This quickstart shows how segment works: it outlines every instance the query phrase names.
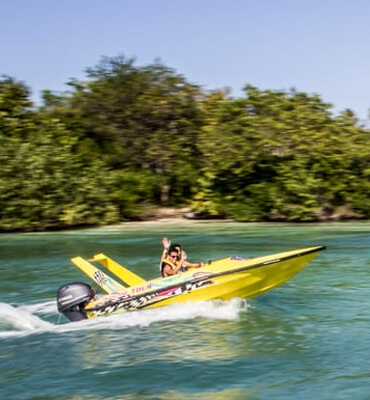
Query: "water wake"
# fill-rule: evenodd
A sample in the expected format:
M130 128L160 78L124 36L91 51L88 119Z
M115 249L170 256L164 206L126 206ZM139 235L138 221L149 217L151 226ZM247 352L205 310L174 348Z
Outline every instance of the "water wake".
M247 310L248 304L246 300L239 299L235 299L228 301L223 301L217 300L183 304L178 304L170 306L146 310L138 312L126 313L91 320L87 320L76 322L69 322L60 324L47 322L35 314L58 316L54 300L38 304L14 306L4 303L0 303L0 338L12 337L43 333L47 332L52 333L63 333L76 331L95 330L112 330L125 329L136 326L143 327L156 323L171 321L182 321L190 319L201 318L224 320L237 320L241 312Z
M19 335L25 332L30 332L40 330L50 329L53 325L43 320L37 316L24 309L20 307L15 307L9 304L5 303L0 303L0 337L6 337L8 336Z
M19 308L20 309L32 314L44 314L44 315L57 313L57 308L55 299L47 302L35 304L30 304L20 305Z

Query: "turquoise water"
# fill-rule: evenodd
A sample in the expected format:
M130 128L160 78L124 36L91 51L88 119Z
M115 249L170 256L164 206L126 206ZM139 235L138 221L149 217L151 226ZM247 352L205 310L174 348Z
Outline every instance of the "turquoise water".
M4 234L0 240L2 288L0 292L0 399L44 400L49 399L98 400L196 399L200 400L279 399L367 399L370 377L369 291L370 249L370 222L319 224L242 224L226 222L160 223L134 224L100 229L52 233ZM165 235L182 244L192 261L204 261L232 255L255 256L315 245L326 245L327 249L288 283L260 297L248 301L236 299L226 302L207 302L167 307L94 320L70 323L56 312L55 292L62 284L78 280L87 281L68 259L77 255L88 257L99 252L105 253L148 279L158 275L158 261L161 251L161 238Z

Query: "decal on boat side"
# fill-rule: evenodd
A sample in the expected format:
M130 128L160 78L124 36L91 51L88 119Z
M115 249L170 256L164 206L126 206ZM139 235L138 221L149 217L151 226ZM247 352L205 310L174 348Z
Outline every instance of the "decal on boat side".
M107 281L105 274L102 271L98 270L97 271L93 273L95 274L93 276L96 282L101 286L105 285Z
M185 279L182 273L179 273L179 274L171 276L164 278L159 282L151 282L153 288L156 287L160 288L161 287L167 287L169 283L178 282L179 285L184 279Z
M201 278L206 277L212 275L208 272L195 272L192 276L192 278Z
M119 290L114 280L108 276L105 275L102 271L98 270L94 273L93 277L96 283L100 286L106 286L111 292L115 292Z
M142 286L136 287L132 287L131 290L132 288L132 293L135 294L140 293L147 290L152 288L151 282L147 284Z
M158 301L165 300L185 293L189 293L193 290L215 283L211 280L205 281L191 282L168 289L163 290L159 290L149 294L135 297L131 297L123 295L111 295L108 300L115 301L115 305L109 302L98 302L97 306L102 308L95 310L97 316L109 314L124 309L127 311L132 311L149 306ZM144 286L140 288L146 287Z

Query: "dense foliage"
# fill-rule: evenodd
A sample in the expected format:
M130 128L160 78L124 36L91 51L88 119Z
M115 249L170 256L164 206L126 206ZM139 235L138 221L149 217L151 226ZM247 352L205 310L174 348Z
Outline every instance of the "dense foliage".
M127 219L146 218L155 207L166 206L178 207L189 206L198 216L232 218L244 221L278 220L285 221L311 221L335 218L370 218L370 131L360 125L350 109L334 117L330 104L324 103L318 95L310 95L292 90L288 92L264 90L246 85L244 97L233 98L225 91L205 92L174 71L159 63L143 67L135 66L134 60L118 57L103 60L95 67L87 70L87 81L70 81L70 92L61 94L44 91L42 107L37 108L31 103L29 89L22 83L5 76L0 82L0 231L60 228L81 225L114 223Z

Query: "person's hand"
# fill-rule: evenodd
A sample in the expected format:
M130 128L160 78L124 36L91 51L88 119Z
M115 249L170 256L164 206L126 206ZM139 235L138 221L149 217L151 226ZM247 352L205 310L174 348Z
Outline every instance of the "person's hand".
M168 238L164 238L163 237L162 242L164 249L168 249L170 247L170 243L171 243L169 239Z

